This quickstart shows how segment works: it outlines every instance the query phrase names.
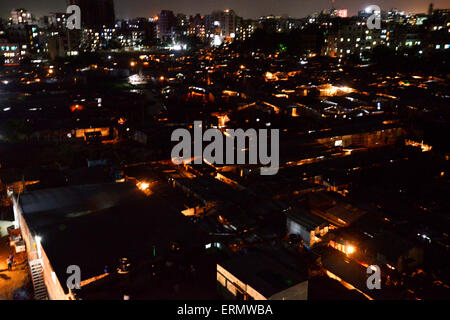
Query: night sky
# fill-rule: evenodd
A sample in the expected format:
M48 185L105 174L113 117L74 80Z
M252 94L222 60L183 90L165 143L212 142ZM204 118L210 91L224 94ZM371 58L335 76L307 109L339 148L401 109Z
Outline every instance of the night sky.
M128 18L152 16L159 12L162 8L172 10L176 13L194 14L197 13L206 14L217 9L234 9L237 14L245 18L256 18L262 15L271 14L281 15L286 14L292 17L300 18L324 8L331 8L331 0L219 0L115 0L116 14L117 18ZM410 12L426 12L430 1L422 0L336 0L335 8L348 8L351 15L370 4L376 4L380 6L382 10L389 9L393 7ZM24 7L29 10L38 17L53 12L65 12L66 0L0 0L0 14L3 19L9 17L11 9ZM445 8L449 7L448 0L434 0L434 8Z

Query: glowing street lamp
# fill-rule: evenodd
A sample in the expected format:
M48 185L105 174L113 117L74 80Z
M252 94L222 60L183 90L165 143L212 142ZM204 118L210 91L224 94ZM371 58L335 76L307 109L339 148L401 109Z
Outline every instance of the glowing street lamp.
M136 187L143 192L148 196L153 193L152 192L150 189L150 183L143 181L139 181L141 182L137 182Z
M347 254L349 254L349 255L354 253L355 251L355 247L354 247L350 245L348 245L346 249L347 249L346 252L347 250Z

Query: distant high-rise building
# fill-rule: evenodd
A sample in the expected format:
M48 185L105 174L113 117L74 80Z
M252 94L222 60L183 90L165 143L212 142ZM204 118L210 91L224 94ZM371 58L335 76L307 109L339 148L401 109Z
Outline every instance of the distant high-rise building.
M16 44L9 43L6 39L1 39L0 37L0 56L3 56L4 60L0 62L0 67L2 64L9 65L18 65L20 62L21 57L20 50L20 45Z
M209 14L204 16L205 32L212 38L216 30L216 27L214 23L215 19L213 15L211 14Z
M204 18L199 14L194 15L196 16L191 16L189 22L190 23L189 30L189 34L191 35L195 35L201 38L205 38L206 35L205 30Z
M190 22L188 17L184 14L180 14L182 13L176 15L176 33L179 35L187 35L190 27Z
M20 9L13 9L11 12L11 16L10 20L12 24L16 25L19 24L32 24L32 16L30 12L27 10L22 8Z
M9 42L17 44L20 46L21 52L24 51L35 53L43 53L44 49L43 44L44 40L40 33L38 26L33 24L11 24L5 31L5 35Z
M281 31L281 26L280 22L281 18L273 15L266 15L268 16L263 16L259 18L259 27L268 33L273 33Z
M336 15L337 17L346 18L348 17L348 9L338 9L336 13Z
M68 0L68 5L78 5L81 10L81 19L83 28L94 29L109 28L113 28L115 25L115 19L114 0Z
M256 21L249 19L239 19L238 25L237 28L236 39L241 40L247 40L253 33L257 27L257 21Z
M55 59L57 57L73 56L79 54L80 40L80 33L76 30L67 30L64 32L59 32L56 34L54 34L47 39L47 47L48 53L51 59Z
M70 15L66 13L51 13L46 17L45 22L48 27L50 27L58 29L65 29L67 25L67 19Z
M233 10L223 10L225 11L221 11L213 12L212 15L214 18L214 25L219 27L219 28L221 32L221 36L227 39L235 38L237 26L236 25L237 16Z
M159 39L163 41L167 41L171 40L175 31L176 23L176 18L173 12L169 10L162 10L158 16L158 23L157 28L158 26L157 34Z

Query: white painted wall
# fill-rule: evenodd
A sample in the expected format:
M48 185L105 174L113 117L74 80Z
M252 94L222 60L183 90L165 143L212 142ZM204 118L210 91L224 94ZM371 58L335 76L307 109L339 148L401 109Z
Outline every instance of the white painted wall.
M0 220L0 237L4 237L8 235L8 233L7 228L12 225L14 225L14 221L10 221Z

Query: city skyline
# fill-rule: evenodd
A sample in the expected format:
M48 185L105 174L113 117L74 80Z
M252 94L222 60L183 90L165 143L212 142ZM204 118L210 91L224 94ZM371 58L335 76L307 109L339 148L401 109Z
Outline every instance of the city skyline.
M171 0L163 1L152 1L151 3L141 0L133 0L135 1L124 3L119 1L115 1L115 5L116 15L118 19L129 19L137 17L145 17L154 15L165 9L174 11L176 13L183 13L188 15L199 13L204 14L209 13L215 10L228 9L233 9L237 15L247 18L256 18L260 16L272 14L279 15L286 15L297 18L301 18L324 9L331 8L331 1L326 0L301 2L292 0L283 0L275 3L269 0L260 0L257 7L253 7L252 0L228 0L223 2L202 0L196 0L192 2ZM408 12L415 13L426 13L430 2L426 1L418 0L407 1L403 0L389 1L370 1L360 0L358 1L344 0L335 1L334 7L339 8L345 8L349 10L349 15L355 15L358 11L371 4L379 5L382 9L387 10L394 8ZM25 8L38 17L45 15L51 12L65 12L66 1L62 0L47 0L37 3L30 0L20 0L13 3L4 2L0 4L0 18L8 18L12 9L19 8ZM435 8L444 8L446 4L444 0L432 2Z

